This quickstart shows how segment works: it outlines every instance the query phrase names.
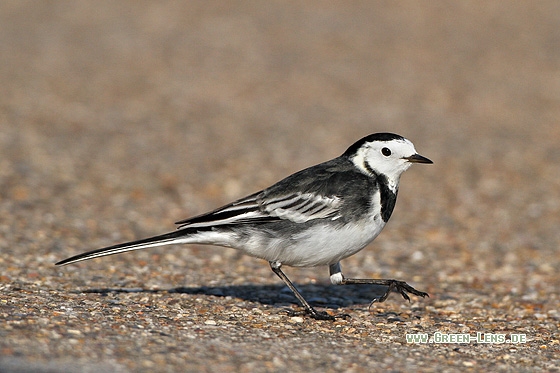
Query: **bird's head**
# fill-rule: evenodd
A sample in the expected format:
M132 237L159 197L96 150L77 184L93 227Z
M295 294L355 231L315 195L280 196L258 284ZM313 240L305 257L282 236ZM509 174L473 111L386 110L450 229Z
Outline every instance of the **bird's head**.
M401 174L409 168L414 163L423 163L430 164L434 162L422 156L417 153L413 144L408 140L401 136L390 133L377 133L365 137L359 140L348 148L343 155L349 158L359 170L368 175L380 174L385 175L390 182L394 183L398 183Z

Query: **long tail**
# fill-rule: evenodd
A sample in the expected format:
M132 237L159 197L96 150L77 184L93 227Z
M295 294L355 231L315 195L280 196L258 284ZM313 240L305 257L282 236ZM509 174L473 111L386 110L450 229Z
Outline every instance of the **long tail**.
M178 230L178 231L129 242L119 244L79 254L63 260L56 263L56 265L65 265L94 258L106 256L135 250L139 250L147 248L166 245L183 242L188 234L183 230Z

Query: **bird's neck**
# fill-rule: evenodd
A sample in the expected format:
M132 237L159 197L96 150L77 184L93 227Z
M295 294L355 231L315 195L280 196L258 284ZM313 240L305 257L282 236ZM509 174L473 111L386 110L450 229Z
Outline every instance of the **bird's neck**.
M388 188L392 193L397 194L399 185L400 177L400 175L395 178L389 178L385 176L386 184Z
M381 206L381 216L384 222L388 222L389 219L394 209L396 202L398 191L398 184L399 180L394 180L388 179L386 175L380 174L376 174L376 179L379 187Z

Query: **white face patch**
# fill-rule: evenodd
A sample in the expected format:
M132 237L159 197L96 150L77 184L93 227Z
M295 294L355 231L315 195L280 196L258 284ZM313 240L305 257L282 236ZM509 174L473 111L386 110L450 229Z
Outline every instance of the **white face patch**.
M415 146L408 140L402 138L397 140L383 141L375 141L364 144L357 152L352 160L358 169L369 175L373 173L382 174L386 176L392 190L397 187L401 174L405 171L412 165L406 158L416 154Z

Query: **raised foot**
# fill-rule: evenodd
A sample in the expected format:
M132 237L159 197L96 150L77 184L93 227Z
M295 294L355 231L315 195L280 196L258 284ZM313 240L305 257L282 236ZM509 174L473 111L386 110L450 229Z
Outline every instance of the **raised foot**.
M414 288L403 281L395 280L388 280L388 289L381 297L375 298L371 302L369 308L376 302L380 303L385 301L391 292L400 293L404 299L410 302L410 298L407 293L422 297L429 297L429 294L425 292L419 291Z

